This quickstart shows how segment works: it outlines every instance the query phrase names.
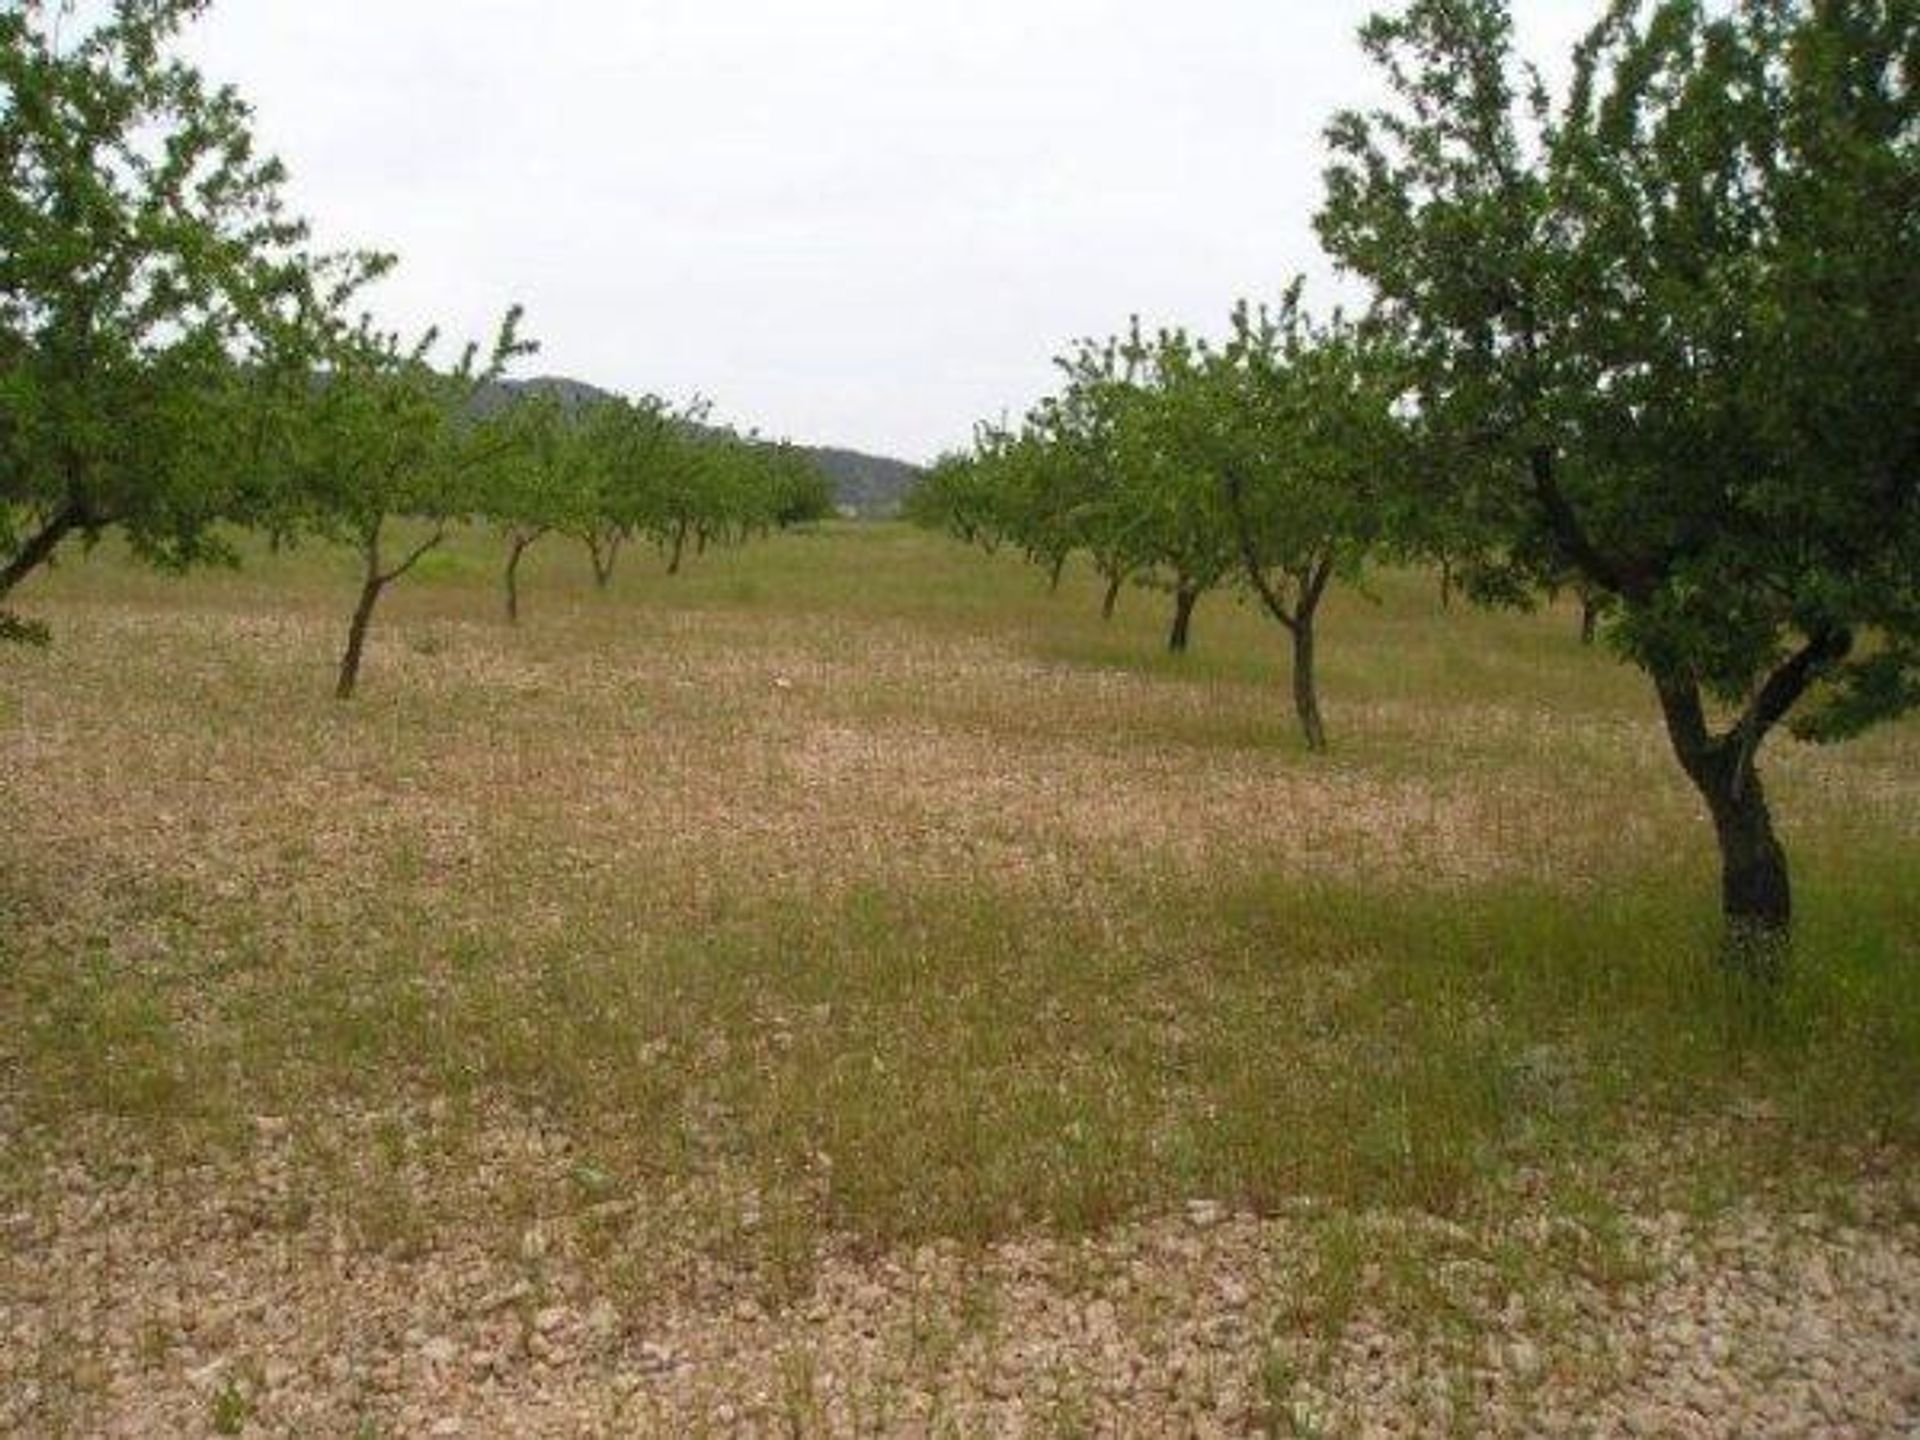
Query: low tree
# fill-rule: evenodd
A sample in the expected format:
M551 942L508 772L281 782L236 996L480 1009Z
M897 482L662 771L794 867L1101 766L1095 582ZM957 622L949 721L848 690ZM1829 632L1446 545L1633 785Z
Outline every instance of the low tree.
M833 480L813 456L787 441L759 444L756 462L759 475L754 504L753 530L762 536L833 518L837 513Z
M1015 543L1055 578L1072 552L1087 550L1108 585L1102 609L1109 617L1125 580L1172 594L1173 614L1166 644L1173 655L1187 653L1197 603L1231 576L1240 560L1223 494L1188 447L1167 396L1194 375L1205 351L1181 331L1145 336L1136 321L1125 336L1101 342L1083 341L1055 362L1067 381L1060 394L1040 401L1018 430L982 423L971 455L936 465L909 506L909 513L932 515L958 534L987 544Z
M1145 584L1171 592L1175 606L1166 648L1177 656L1189 651L1193 616L1199 600L1228 581L1239 565L1241 554L1226 494L1208 453L1196 445L1192 406L1211 404L1207 349L1182 330L1163 330L1148 339L1135 324L1122 348L1137 379L1118 404L1113 432L1114 488L1109 519L1112 543Z
M698 529L713 511L719 448L714 437L691 425L675 428L662 450L654 473L646 528L667 558L667 575L678 576L684 563L689 540L698 541Z
M1312 751L1325 751L1328 741L1319 703L1316 658L1320 606L1336 578L1356 579L1371 553L1394 539L1395 483L1409 456L1394 411L1402 387L1395 354L1380 338L1339 318L1321 327L1305 314L1297 283L1274 312L1239 306L1228 343L1208 357L1185 392L1169 398L1187 412L1182 425L1197 464L1216 474L1227 495L1247 581L1267 612L1291 638L1292 691L1304 738Z
M1612 612L1607 638L1651 677L1673 752L1707 808L1718 844L1730 953L1770 974L1793 915L1789 875L1756 765L1763 743L1783 722L1818 740L1853 734L1920 701L1920 289L1919 9L1889 0L1744 0L1710 8L1685 0L1615 0L1576 55L1571 88L1559 108L1516 64L1505 0L1417 0L1367 26L1363 39L1396 95L1388 109L1337 118L1321 233L1334 259L1369 282L1416 364L1423 422L1470 462L1439 473L1435 495L1492 538L1479 563L1516 584L1544 585L1572 573Z
M1005 433L983 426L977 430L974 449L940 456L903 500L903 516L924 528L941 530L992 555L1004 543L1009 528L1003 494L996 482L993 459Z
M548 535L592 525L598 501L586 438L587 419L552 391L516 396L479 426L474 440L487 460L475 473L484 481L484 492L478 496L478 511L502 529L507 555L502 578L507 623L517 624L521 614L519 570L527 551Z
M518 336L520 310L509 310L485 359L472 344L449 372L430 363L437 335L431 332L411 347L364 324L339 351L300 408L293 428L290 467L301 508L293 520L300 528L355 546L361 558L362 580L337 676L336 696L343 701L354 695L373 616L383 592L446 540L455 522L484 512L499 487L492 473L513 463L518 437L475 422L475 396L499 377L510 360L534 348ZM418 528L395 558L386 548L390 527L404 518Z
M672 463L681 433L705 417L705 402L699 400L679 412L658 396L646 395L633 400L619 398L591 407L583 417L582 458L593 497L575 532L588 548L597 587L606 590L623 547L636 536L659 530L665 472Z
M1049 463L1063 475L1063 521L1076 548L1085 550L1103 582L1102 619L1112 620L1121 592L1142 563L1131 541L1121 498L1117 433L1127 407L1137 399L1138 368L1143 358L1140 347L1111 340L1101 342L1083 341L1054 362L1068 381L1060 395L1043 400L1030 417L1028 426L1042 437Z
M89 26L59 5L23 2L0 9L0 362L0 602L53 557L66 539L119 530L139 558L170 568L234 556L218 529L223 522L252 523L280 503L262 490L271 421L286 390L302 386L315 358L342 328L339 316L355 290L389 263L374 254L318 255L307 249L305 224L285 210L283 168L255 151L248 108L232 90L210 86L174 49L182 26L203 7L201 0L150 0L116 7ZM40 635L40 628L5 620L0 633ZM58 39L63 17L78 38Z

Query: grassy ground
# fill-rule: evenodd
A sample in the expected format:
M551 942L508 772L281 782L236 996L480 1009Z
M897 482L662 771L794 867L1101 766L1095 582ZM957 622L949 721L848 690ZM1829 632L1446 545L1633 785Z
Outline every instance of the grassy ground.
M76 554L26 597L56 646L0 656L0 1110L6 1137L0 1206L30 1215L74 1176L217 1174L271 1142L288 1156L263 1227L340 1226L355 1248L404 1257L460 1241L511 1252L544 1225L570 1225L623 1308L645 1310L724 1262L772 1306L805 1295L829 1250L1090 1234L1205 1199L1257 1214L1310 1202L1345 1220L1389 1208L1465 1220L1496 1217L1523 1192L1589 1217L1638 1206L1710 1212L1750 1193L1844 1196L1862 1170L1911 1172L1920 1140L1920 730L1910 723L1831 752L1781 743L1765 764L1802 904L1794 983L1762 1008L1713 969L1715 873L1707 824L1665 750L1645 683L1577 638L1575 615L1442 614L1428 578L1396 574L1333 601L1322 639L1331 757L1301 747L1285 701L1283 636L1226 597L1203 602L1187 660L1159 654L1165 596L1134 591L1105 626L1090 575L1050 597L1035 573L902 528L845 526L706 557L672 581L635 553L607 595L593 593L584 556L552 541L529 557L522 626L501 623L494 544L471 536L389 592L356 702L334 703L329 685L354 587L351 557L314 549L180 582ZM1329 1277L1352 1232L1331 1229Z

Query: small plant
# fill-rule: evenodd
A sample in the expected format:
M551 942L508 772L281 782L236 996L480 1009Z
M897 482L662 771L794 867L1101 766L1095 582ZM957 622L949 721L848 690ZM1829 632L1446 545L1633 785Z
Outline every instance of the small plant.
M156 1370L164 1366L172 1348L172 1328L162 1319L157 1316L149 1316L140 1325L136 1339L136 1349L141 1364L145 1369Z
M230 1373L213 1394L210 1405L210 1423L216 1434L227 1436L241 1435L254 1414L255 1406L249 1387L241 1376Z
M819 1392L818 1362L810 1349L796 1347L784 1351L779 1360L783 1432L797 1440L801 1437L819 1433L825 1428L826 1419Z
M27 620L6 611L0 611L0 644L19 644L35 648L46 648L51 642L51 630L43 623Z

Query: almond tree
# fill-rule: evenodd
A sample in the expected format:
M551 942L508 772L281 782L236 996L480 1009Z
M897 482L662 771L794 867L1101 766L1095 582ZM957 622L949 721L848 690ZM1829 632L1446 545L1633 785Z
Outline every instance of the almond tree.
M1315 677L1319 606L1336 578L1355 579L1369 555L1392 537L1395 506L1392 490L1407 456L1393 411L1401 384L1396 357L1389 346L1339 318L1319 327L1302 311L1297 283L1274 312L1239 306L1228 343L1206 356L1184 392L1171 393L1166 403L1185 411L1182 425L1195 465L1216 476L1226 493L1248 583L1269 615L1287 631L1292 643L1292 691L1304 738L1314 752L1328 748Z
M580 460L591 495L587 509L577 517L571 532L587 546L597 589L608 588L621 551L634 534L646 528L653 506L656 477L676 425L683 423L666 401L648 394L632 401L617 397L588 409L581 415Z
M642 527L667 557L667 575L679 575L690 539L699 542L699 533L714 514L720 451L715 437L702 426L678 426L668 433L647 478L648 502Z
M1001 496L982 454L992 443L985 434L978 434L974 450L941 455L904 498L902 512L907 519L926 528L944 531L968 545L978 546L988 554L995 553L1004 539L1005 521Z
M762 533L775 528L783 530L832 518L836 514L834 481L815 458L797 446L784 442L761 447L760 462L763 476Z
M1163 330L1147 339L1136 323L1123 347L1137 378L1118 407L1112 437L1115 486L1109 517L1111 541L1147 584L1170 591L1174 598L1174 613L1167 643L1170 654L1185 654L1190 647L1192 619L1199 600L1230 580L1242 558L1227 496L1208 454L1196 448L1188 408L1197 392L1209 403L1207 348L1183 330Z
M484 512L499 483L491 473L511 464L517 437L475 422L475 398L516 357L534 349L518 337L518 307L508 312L485 360L471 344L450 372L435 368L430 357L438 336L431 331L411 348L365 324L337 351L334 362L299 408L289 466L302 507L296 522L303 528L354 545L362 559L362 580L337 678L336 696L343 701L354 695L372 619L382 593L446 540L454 523ZM386 548L391 528L404 519L412 526L397 553Z
M196 0L156 0L120 5L87 27L61 5L28 2L0 8L0 344L0 601L53 557L65 540L119 530L139 557L167 568L232 557L216 526L254 522L279 502L262 490L271 420L286 389L303 385L315 358L341 328L337 318L355 289L388 263L373 255L319 256L308 250L306 224L285 210L283 168L254 150L249 109L232 90L213 87L172 51L182 26L204 6ZM0 615L0 633L40 633ZM61 20L78 40L58 41Z
M517 624L520 616L519 566L530 547L556 531L577 530L589 524L598 498L586 436L587 419L552 392L517 395L480 425L475 440L488 460L476 472L484 479L484 494L479 497L479 512L502 528L507 544L503 583L507 623Z
M1101 618L1111 621L1122 589L1138 570L1141 561L1129 544L1118 504L1120 493L1116 432L1126 406L1135 399L1140 350L1111 339L1102 343L1084 341L1054 362L1069 382L1060 395L1043 400L1029 418L1029 428L1041 435L1050 464L1064 477L1063 522L1076 548L1085 549L1105 584Z
M1437 473L1433 499L1464 512L1489 542L1479 563L1516 584L1544 585L1571 572L1612 610L1607 638L1650 677L1675 758L1705 804L1719 846L1730 956L1771 975L1793 915L1787 858L1775 833L1757 762L1765 740L1784 723L1817 740L1850 735L1920 702L1920 270L1920 9L1901 0L1742 0L1711 8L1684 0L1615 0L1577 54L1569 95L1559 107L1517 66L1505 0L1417 0L1368 24L1363 38L1395 95L1387 109L1338 117L1321 233L1334 259L1369 283L1414 359L1423 420L1464 462Z

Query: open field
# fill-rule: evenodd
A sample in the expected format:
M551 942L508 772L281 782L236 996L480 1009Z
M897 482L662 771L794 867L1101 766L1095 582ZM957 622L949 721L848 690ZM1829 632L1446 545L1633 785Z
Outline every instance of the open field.
M1766 763L1803 916L1793 986L1768 1007L1718 977L1713 845L1639 676L1577 644L1575 616L1443 615L1429 578L1397 574L1329 602L1321 656L1333 755L1305 754L1284 691L1282 635L1225 597L1203 601L1186 661L1159 655L1165 597L1133 591L1103 627L1093 578L1074 571L1058 597L1018 564L884 525L831 528L701 560L671 582L638 553L600 596L581 553L550 541L529 558L522 627L501 623L493 542L473 536L390 591L354 704L329 698L354 583L351 557L313 549L179 582L78 553L22 595L56 646L0 655L0 1428L29 1433L1387 1433L1906 1433L1920 1415L1920 734L1912 722L1830 751L1781 742Z

